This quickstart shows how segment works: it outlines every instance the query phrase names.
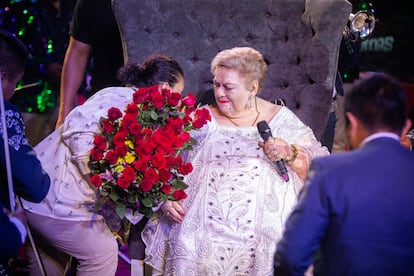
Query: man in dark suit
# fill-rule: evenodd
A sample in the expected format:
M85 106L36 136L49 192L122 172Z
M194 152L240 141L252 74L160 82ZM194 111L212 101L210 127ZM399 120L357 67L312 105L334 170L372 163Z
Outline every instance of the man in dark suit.
M346 128L352 151L334 154L328 157L313 160L305 187L300 196L298 204L288 219L284 235L278 246L275 258L275 267L276 275L302 275L314 260L314 256L318 256L318 260L314 262L314 275L413 275L414 253L414 153L400 144L400 135L410 127L411 123L407 116L404 93L400 86L384 74L376 74L357 83L345 96Z

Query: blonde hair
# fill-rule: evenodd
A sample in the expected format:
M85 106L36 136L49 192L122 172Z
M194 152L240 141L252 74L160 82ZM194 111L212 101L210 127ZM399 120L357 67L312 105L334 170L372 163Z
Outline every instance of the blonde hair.
M256 80L258 81L258 93L262 88L265 77L267 69L267 65L264 60L261 54L256 50L250 47L236 47L230 49L224 50L218 53L214 58L211 63L211 71L214 76L216 69L221 68L232 69L238 71L240 75L244 78L246 85Z

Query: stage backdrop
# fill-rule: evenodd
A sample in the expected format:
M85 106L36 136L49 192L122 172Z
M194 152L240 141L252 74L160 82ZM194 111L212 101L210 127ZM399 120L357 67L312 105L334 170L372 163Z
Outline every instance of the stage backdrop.
M112 0L113 9L117 19L123 41L125 61L133 60L141 62L151 54L162 53L175 58L184 69L186 86L184 91L196 94L200 97L212 89L212 81L209 69L212 58L221 50L238 46L250 46L261 52L269 66L264 89L259 96L269 100L284 99L288 107L313 129L317 137L321 137L331 105L333 88L337 69L338 52L342 34L352 8L351 4L345 0L158 0Z

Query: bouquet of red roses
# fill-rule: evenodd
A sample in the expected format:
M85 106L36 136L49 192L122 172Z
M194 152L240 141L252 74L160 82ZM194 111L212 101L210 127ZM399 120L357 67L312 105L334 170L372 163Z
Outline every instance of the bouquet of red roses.
M90 153L91 181L100 190L96 206L97 211L106 200L115 205L118 216L122 219L127 209L143 214L148 217L153 216L153 209L169 199L175 201L187 198L184 190L188 187L183 180L184 176L190 173L193 168L191 163L185 163L181 157L181 153L185 150L191 150L195 142L190 136L190 131L199 129L211 119L208 109L195 107L196 97L190 94L183 98L180 94L164 89L160 91L158 85L147 88L140 88L134 92L132 102L127 105L124 114L117 108L113 107L109 109L107 118L100 118L101 134L94 136L94 146Z

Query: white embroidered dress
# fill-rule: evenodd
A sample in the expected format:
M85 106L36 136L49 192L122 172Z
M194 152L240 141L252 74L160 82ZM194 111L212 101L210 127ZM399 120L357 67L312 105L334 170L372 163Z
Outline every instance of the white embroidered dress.
M290 180L286 184L277 173L273 164L267 159L257 142L261 139L256 127L243 127L221 126L213 119L200 131L193 132L193 136L197 141L194 151L190 152L187 161L192 162L194 169L186 178L188 198L182 202L187 215L181 224L175 224L162 215L157 224L149 223L143 233L143 238L146 244L146 262L153 266L154 274L173 275L273 275L273 259L277 241L281 238L284 223L296 201L298 190L304 182L288 167ZM306 126L286 107L282 107L269 124L274 136L305 148L309 158L328 154L327 150L316 140L310 128Z

